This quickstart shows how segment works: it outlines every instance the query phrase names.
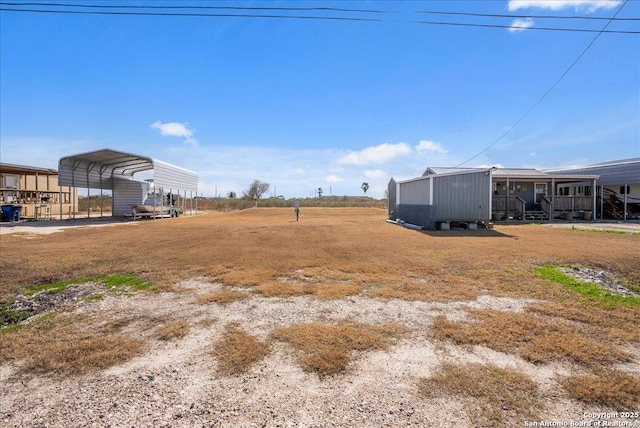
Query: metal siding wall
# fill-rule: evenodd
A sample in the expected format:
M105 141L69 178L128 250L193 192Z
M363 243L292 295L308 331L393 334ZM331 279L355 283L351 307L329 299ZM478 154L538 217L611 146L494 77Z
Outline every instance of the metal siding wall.
M426 205L430 203L429 185L429 181L433 178L429 177L400 184L400 204L417 205Z
M198 175L192 172L154 159L154 184L157 189L163 188L165 192L170 189L174 190L191 191L197 192L198 182Z
M131 214L131 208L133 205L142 204L146 197L148 190L148 184L149 183L123 179L114 179L113 202L113 215L118 216Z
M396 198L397 186L397 182L392 178L388 184L387 195L388 214L390 218L395 210L396 212Z
M408 223L415 224L421 226L427 230L435 230L436 226L436 207L432 205L407 205L401 204L397 206L397 211L396 216L391 220L400 219Z
M491 177L484 172L458 174L438 177L434 175L434 199L433 204L437 206L436 217L437 221L472 221L489 220L489 193L491 190Z

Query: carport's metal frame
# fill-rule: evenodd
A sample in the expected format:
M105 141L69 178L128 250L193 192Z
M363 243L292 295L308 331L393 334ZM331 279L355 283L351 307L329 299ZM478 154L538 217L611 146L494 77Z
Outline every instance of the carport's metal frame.
M101 195L103 190L112 190L112 213L116 196L114 192L115 178L133 179L134 174L145 171L154 170L154 184L164 198L165 186L171 193L174 189L178 191L178 206L180 206L180 192L184 191L183 200L185 204L182 210L186 211L187 191L191 192L191 201L190 212L193 212L193 192L197 193L198 177L196 173L174 165L148 157L107 149L95 151L64 157L59 160L59 185L87 188L87 196L90 197L90 189L100 189ZM156 182L155 173L156 167L162 171L162 178L161 182ZM73 214L75 219L76 208L74 205ZM103 208L101 204L101 217L103 214ZM197 213L197 197L195 210ZM91 216L88 211L87 216Z

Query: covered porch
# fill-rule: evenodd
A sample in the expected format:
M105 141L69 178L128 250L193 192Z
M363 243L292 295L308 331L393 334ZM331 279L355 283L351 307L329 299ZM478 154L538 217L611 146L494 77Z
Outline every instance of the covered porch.
M589 220L594 218L593 214L596 210L596 185L597 175L550 174L534 169L492 169L492 195L491 199L492 215L492 220L548 221L557 219L572 220L576 219Z

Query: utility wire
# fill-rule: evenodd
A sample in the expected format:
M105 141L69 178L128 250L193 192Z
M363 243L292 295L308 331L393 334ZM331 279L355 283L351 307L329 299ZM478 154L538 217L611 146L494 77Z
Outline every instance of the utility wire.
M596 33L599 35L603 33L614 34L640 34L640 31L628 30L608 30L586 29L551 27L530 26L522 25L510 25L488 24L462 23L427 21L412 21L413 23L420 24L434 25L455 26L469 27L500 28L516 30L527 30L550 31L577 32Z
M301 11L346 12L367 13L394 14L398 11L375 9L360 9L329 7L287 7L265 6L199 6L171 5L161 6L157 5L105 4L69 3L19 2L6 2L0 1L0 5L27 7L39 6L46 7L68 7L102 9L158 9L181 10L188 9L203 10L258 10ZM611 18L596 16L581 16L533 15L498 14L490 13L455 12L438 11L430 10L419 10L411 13L420 14L462 16L468 16L492 18L505 18L556 19L611 20ZM614 18L613 21L640 21L640 18Z
M613 18L603 17L581 16L564 16L542 15L526 15L504 14L486 14L480 13L458 12L434 11L418 11L414 13L423 14L450 15L459 16L489 17L508 18L520 18L543 19L566 19L589 20L625 21L640 21L640 18Z
M525 114L521 117L505 132L493 142L481 151L469 159L455 166L456 167L462 166L480 156L500 141L525 119L549 94L563 79L569 72L586 53L596 41L605 31L607 27L630 0L625 0L624 2L609 21L604 26L601 30L577 57L555 82L534 104Z
M261 10L268 11L272 10L281 11L318 11L392 14L399 13L396 11L373 9L361 9L326 7L309 7L235 6L207 6L197 5L193 6L181 5L132 5L67 3L23 2L0 2L0 5L28 7L61 7L84 8L107 9L158 9L181 10L189 9L202 10ZM604 17L578 16L536 15L498 14L493 14L462 12L434 11L415 11L416 14L428 14L458 16L489 17L506 18L510 19L517 18L544 19L559 19L566 20L570 19L585 20L611 20L611 18ZM613 21L640 21L640 18L614 18Z
M336 21L369 22L383 22L383 19L368 17L337 16L295 15L267 14L242 14L179 12L150 12L142 10L132 11L53 9L8 8L2 6L28 6L74 8L111 9L200 9L270 11L302 11L352 13L373 13L377 14L396 13L391 11L367 9L286 7L249 7L227 6L164 6L148 5L144 6L124 5L100 5L57 3L30 3L0 2L0 11L28 13L43 13L89 15L152 16L187 17L217 17L279 19L331 20ZM573 28L551 27L466 23L431 21L409 21L415 24L464 27L499 28L517 30L529 30L575 32L622 34L640 34L640 31L628 30L604 30ZM434 13L452 15L461 15L495 17L517 17L534 18L542 16L530 15L500 15L447 12L417 12L421 13ZM640 18L630 18L627 20L640 20ZM609 18L608 24L616 20ZM575 17L565 17L570 20Z
M47 3L35 2L26 3L18 2L0 2L0 5L18 6L57 7L92 8L108 9L110 8L121 9L188 9L223 10L256 10L297 11L325 11L346 12L369 13L378 13L383 14L396 12L390 11L366 9L336 8L332 7L266 7L234 6L190 6L180 5L182 6L172 5L163 6L157 5L122 5L110 4L106 5L92 4Z
M317 16L295 15L277 15L255 14L224 14L202 13L172 13L150 12L133 12L99 11L87 11L55 10L25 9L6 8L0 7L0 11L31 13L67 14L86 15L101 15L134 16L156 16L179 17L197 17L250 18L281 19L296 19L319 20L356 21L357 22L381 22L381 19L371 18L344 17L334 16Z

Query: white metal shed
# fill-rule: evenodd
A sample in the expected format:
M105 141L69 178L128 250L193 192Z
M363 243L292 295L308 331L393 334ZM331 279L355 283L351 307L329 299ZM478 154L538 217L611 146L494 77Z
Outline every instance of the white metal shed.
M144 204L148 195L158 195L162 198L169 193L176 195L184 201L190 196L193 201L193 192L197 197L198 176L195 172L149 157L107 149L101 150L64 157L59 160L58 172L60 185L91 189L112 190L112 215L126 215L131 213L131 205ZM153 178L146 181L134 181L134 175L145 171L153 171Z

